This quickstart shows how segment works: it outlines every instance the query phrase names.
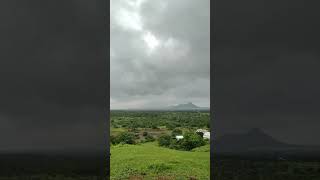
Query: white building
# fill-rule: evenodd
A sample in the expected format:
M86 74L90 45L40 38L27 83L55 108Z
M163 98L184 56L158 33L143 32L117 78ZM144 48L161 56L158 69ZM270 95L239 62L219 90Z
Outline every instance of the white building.
M203 132L201 133L209 132L207 130L203 129L197 129L196 132Z
M176 138L176 140L180 140L184 138L183 137L182 135L177 135Z
M206 139L210 139L210 132L208 130L202 129L197 129L196 132L199 132L203 133L203 138Z
M203 136L204 139L210 139L210 131L209 133L208 131L204 133Z

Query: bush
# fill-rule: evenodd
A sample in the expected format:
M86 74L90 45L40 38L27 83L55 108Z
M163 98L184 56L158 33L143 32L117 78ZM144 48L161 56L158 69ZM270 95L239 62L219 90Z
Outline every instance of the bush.
M135 132L134 136L135 136L136 139L139 139L140 135L140 134Z
M180 129L174 129L171 134L172 137L176 137L178 135L182 135L182 130Z
M111 135L110 138L111 145L112 144L119 144L117 142L117 138L115 136Z
M155 138L151 135L148 134L145 138L146 143L147 142L151 142L155 141Z
M171 143L171 136L169 135L163 135L159 137L158 142L160 146L169 147Z
M144 137L148 135L148 132L144 131L146 132L143 132L143 135Z
M177 141L176 139L171 139L170 145L169 148L179 150L183 150L181 147L181 140Z
M188 132L184 134L184 137L181 142L181 148L188 151L193 150L191 149L195 148L205 145L205 143L204 139L197 134L196 133Z
M122 132L122 133L118 135L118 136L114 138L114 142L115 142L114 144L124 143L125 144L135 144L135 134L128 132Z
M203 132L202 132L196 132L202 139L204 134Z

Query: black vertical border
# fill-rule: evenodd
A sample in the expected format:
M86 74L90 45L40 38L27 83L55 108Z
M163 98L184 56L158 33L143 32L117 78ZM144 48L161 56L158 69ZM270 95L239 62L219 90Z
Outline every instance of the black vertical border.
M215 74L214 76L215 68L214 63L215 55L214 51L215 45L215 35L216 37L214 26L214 22L216 15L216 10L215 12L216 4L216 0L211 0L210 3L210 138L210 179L215 179L213 178L214 172L214 136L215 138L213 129L215 129L214 126L215 109L214 102L214 84Z
M105 65L106 69L105 74L105 112L104 127L106 128L105 133L105 144L106 142L105 151L105 161L102 162L105 162L105 170L104 174L106 178L106 179L110 179L110 145L109 141L110 133L110 1L108 0L103 0L105 4L105 10L104 19L106 31L104 38L106 41L106 52Z

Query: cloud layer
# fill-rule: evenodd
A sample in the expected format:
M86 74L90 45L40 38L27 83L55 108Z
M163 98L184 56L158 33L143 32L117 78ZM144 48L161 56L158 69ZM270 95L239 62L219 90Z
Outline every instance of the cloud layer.
M200 106L209 106L209 100L210 90L209 86L210 64L210 13L209 0L201 1L184 0L172 1L168 0L162 1L134 0L130 1L124 0L111 0L111 28L110 32L111 44L110 53L111 51L111 109L159 107L191 101Z

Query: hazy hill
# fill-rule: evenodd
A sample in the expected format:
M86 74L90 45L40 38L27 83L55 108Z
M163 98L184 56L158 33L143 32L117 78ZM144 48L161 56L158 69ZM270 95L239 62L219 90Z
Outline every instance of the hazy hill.
M129 111L196 111L208 111L211 109L208 107L200 107L196 105L191 102L184 104L180 104L169 106L165 106L154 108L147 108L125 109L113 109L111 110L118 111L116 110L120 111L122 110Z
M184 104L180 104L172 106L169 106L169 108L174 109L194 109L201 108L195 105L191 102L188 103Z
M205 107L200 107L196 105L191 102L184 104L173 105L175 106L169 106L168 109L171 110L209 110L209 108Z

